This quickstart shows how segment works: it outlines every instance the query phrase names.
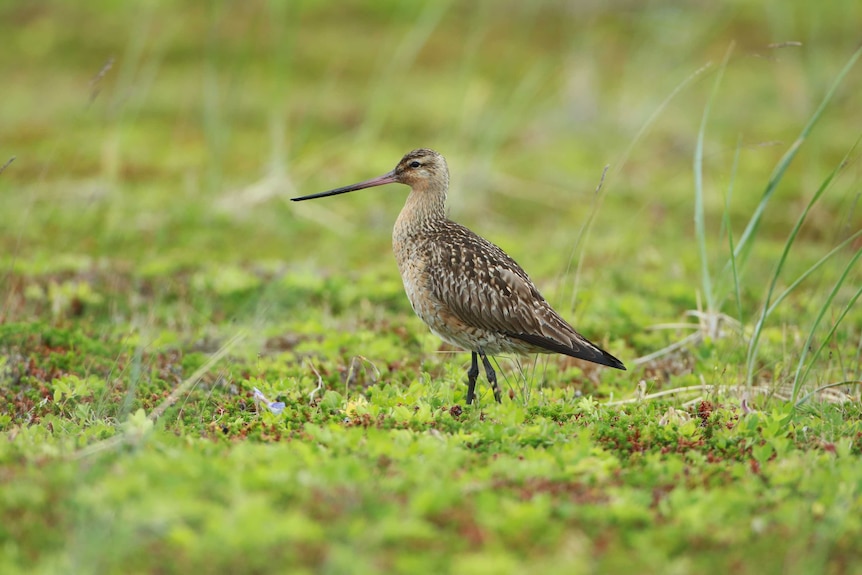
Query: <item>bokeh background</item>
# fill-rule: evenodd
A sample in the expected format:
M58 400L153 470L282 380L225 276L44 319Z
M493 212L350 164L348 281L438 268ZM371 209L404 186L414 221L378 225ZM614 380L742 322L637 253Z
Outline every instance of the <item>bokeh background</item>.
M18 265L86 266L105 259L139 268L260 260L354 269L386 256L390 228L406 192L395 187L295 206L285 200L383 173L412 147L431 147L446 155L452 172L451 215L504 246L535 275L553 278L568 267L570 250L588 217L603 167L610 165L600 207L584 253L586 269L612 263L633 282L646 265L672 274L692 233L693 151L701 118L721 60L730 55L705 134L705 186L710 229L717 238L726 193L733 181L732 223L743 224L759 199L775 163L788 148L858 44L862 7L858 2L487 2L97 2L4 2L0 10L2 85L0 116L0 159L18 157L0 177L0 240L6 260ZM852 73L784 182L765 225L782 240L802 201L837 164L858 136L860 75ZM848 208L853 194L835 193L813 215L827 237L842 225L859 226L859 212Z

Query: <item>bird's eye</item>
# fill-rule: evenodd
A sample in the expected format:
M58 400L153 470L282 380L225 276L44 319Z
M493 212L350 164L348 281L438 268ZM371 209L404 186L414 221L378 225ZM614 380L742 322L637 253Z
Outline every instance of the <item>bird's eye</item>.
M410 167L412 168L416 168L420 167L421 163L417 161L414 161L410 163Z

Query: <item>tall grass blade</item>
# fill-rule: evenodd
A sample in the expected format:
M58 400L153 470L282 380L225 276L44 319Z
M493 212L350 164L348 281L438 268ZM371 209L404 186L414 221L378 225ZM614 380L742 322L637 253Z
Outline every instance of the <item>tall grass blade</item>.
M811 209L828 189L835 177L846 164L847 160L856 148L855 144L839 164L826 178L812 197L798 218L786 241L767 290L761 313L755 326L749 343L746 361L746 380L748 385L752 384L755 361L763 328L770 312L774 307L770 306L772 296L781 273L797 236Z
M856 262L862 255L862 249L858 249L847 265L826 300L821 307L817 317L810 330L800 357L793 383L792 400L795 402L799 392L818 356L831 339L838 326L862 293L862 286L858 289L845 306L809 362L804 372L802 370L817 328L820 322L825 315L832 301L847 277Z
M634 136L618 161L614 172L617 173L624 167L633 150L647 132L670 103L678 94L698 77L712 67L712 63L709 62L693 72L675 87L671 92L659 105L642 125Z
M729 250L729 261L731 268L733 286L733 290L736 302L738 315L737 320L742 324L744 319L743 316L740 285L735 253L733 235L730 219L730 205L733 192L733 187L737 172L741 149L741 136L737 143L731 173L730 181L725 199L725 204L723 218L723 224L727 235Z
M816 110L788 151L782 156L772 174L760 201L741 236L737 244L735 256L744 263L750 248L749 244L755 237L763 214L774 192L800 148L815 126L839 87L862 53L862 48L858 48L841 71Z
M787 296L800 284L819 268L856 239L862 236L862 230L858 230L832 249L804 272L789 286L777 297L767 311L767 315L770 315Z
M569 306L570 311L574 311L577 296L579 289L579 282L582 263L584 259L582 256L585 249L585 239L591 230L592 226L601 204L601 192L609 166L605 165L598 184L591 199L590 207L586 221L580 228L569 256L568 263L565 271L562 277L567 277L571 270L572 262L577 261L574 279L572 283L572 291Z
M698 134L693 163L695 202L694 217L695 233L701 261L701 279L708 312L716 311L716 303L714 298L707 254L703 200L703 145L705 133L711 107L716 96L731 53L733 49L733 43L730 44L714 81L712 91L704 109Z

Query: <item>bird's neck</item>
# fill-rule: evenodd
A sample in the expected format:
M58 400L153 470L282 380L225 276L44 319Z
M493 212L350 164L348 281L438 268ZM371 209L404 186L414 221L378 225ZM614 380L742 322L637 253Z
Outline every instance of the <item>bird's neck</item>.
M413 187L400 214L396 223L396 233L410 235L446 219L446 201L447 191L445 186L427 186L423 187Z

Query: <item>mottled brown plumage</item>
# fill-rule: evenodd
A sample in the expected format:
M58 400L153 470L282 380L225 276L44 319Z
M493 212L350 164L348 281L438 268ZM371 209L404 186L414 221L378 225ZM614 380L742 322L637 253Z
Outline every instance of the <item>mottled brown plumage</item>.
M393 248L407 295L415 312L437 336L451 344L472 352L472 363L468 373L467 403L472 404L478 372L477 354L481 358L496 399L501 401L495 374L486 356L502 353L558 353L624 370L622 362L583 337L552 309L520 266L500 248L447 217L445 205L449 181L448 168L443 157L432 149L417 149L405 155L394 170L377 178L326 192L295 198L296 201L328 196L391 183L410 185L411 191L393 229Z

